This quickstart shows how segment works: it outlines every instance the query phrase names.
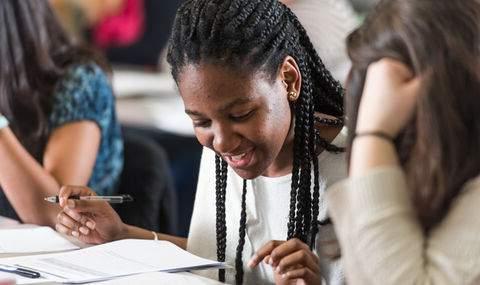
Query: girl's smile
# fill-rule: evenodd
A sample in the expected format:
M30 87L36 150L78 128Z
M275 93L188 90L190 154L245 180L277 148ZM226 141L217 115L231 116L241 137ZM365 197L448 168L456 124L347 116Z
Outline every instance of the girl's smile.
M237 154L221 154L221 155L230 166L235 169L245 169L249 167L250 165L254 163L254 158L255 158L254 154L254 150L253 148Z

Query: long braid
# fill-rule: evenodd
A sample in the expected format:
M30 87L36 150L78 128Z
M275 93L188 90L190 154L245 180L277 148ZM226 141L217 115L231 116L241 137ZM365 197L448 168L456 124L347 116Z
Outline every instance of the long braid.
M295 122L299 127L300 131L299 135L301 142L300 149L301 153L300 158L300 167L297 171L299 172L300 183L298 192L298 196L296 210L296 229L295 236L289 237L288 238L296 237L304 241L304 235L305 229L304 225L305 221L305 200L306 196L305 189L306 184L310 182L306 178L306 173L310 171L309 165L309 161L308 144L305 148L305 141L308 141L308 137L306 136L305 127L308 123L308 118L305 116L306 112L306 104L308 104L308 100L307 96L301 96L295 104L299 105L299 110L296 114L296 118L299 120ZM298 64L301 66L301 63Z
M298 193L299 181L299 174L298 170L300 167L300 156L302 155L302 151L300 148L300 135L295 135L294 138L294 144L293 148L294 156L293 160L292 177L291 185L290 202L288 229L287 238L289 239L295 236L296 230L295 224L296 218L296 212L295 212ZM302 118L297 118L295 122L294 130L295 134L296 134L300 134L301 124L297 122ZM299 108L298 104L293 106L295 114L299 112L295 109Z
M183 3L178 12L174 25L168 53L168 60L172 67L172 74L177 81L184 67L190 64L201 64L205 62L231 68L239 72L263 72L275 81L279 68L287 55L292 56L298 64L302 78L302 85L299 98L292 106L294 123L293 162L289 216L287 238L299 238L313 248L316 234L318 230L317 219L319 211L319 169L317 151L322 150L336 153L344 150L324 140L315 128L315 124L339 127L343 126L343 88L330 74L316 52L305 30L296 17L288 8L277 0L190 0ZM217 259L225 262L226 236L225 197L227 173L227 164L217 155L216 159ZM241 258L246 230L246 208L244 204L245 186L242 198L242 209L236 259L236 279L238 284L243 281L243 266ZM325 119L318 121L314 115L316 112L326 114L338 118L333 120ZM225 271L219 271L219 280L225 281ZM313 184L311 175L313 169Z
M312 222L310 226L310 235L307 240L310 248L315 249L315 238L318 232L318 224L316 220L319 214L319 188L319 170L318 159L312 159L313 166L314 180L314 184L311 202L309 206L311 211ZM310 111L310 119L314 122L309 127L309 137L314 139L309 140L309 152L315 156L316 156L316 146L315 142L317 137L314 124L315 122L314 115L314 111ZM312 103L312 109L314 106Z
M242 255L245 242L246 230L246 200L247 186L247 182L244 178L243 183L242 197L241 208L241 214L239 232L239 241L236 252L235 266L236 270L236 277L235 275L236 284L243 284L243 273L244 275L243 266Z
M316 137L310 135L311 130L314 126L313 114L314 112L313 100L307 95L304 101L303 116L305 117L304 124L304 139L303 148L305 153L307 153L304 163L304 169L302 169L303 183L301 183L305 186L301 187L303 196L300 202L305 204L303 206L304 214L304 228L302 234L302 241L308 244L308 233L312 224L311 197L311 170L312 162L316 159L316 155L310 147ZM309 74L308 71L304 77L306 79L304 89L307 93L313 93ZM299 62L299 66L306 66L304 61L300 56Z
M300 182L299 195L297 203L297 237L303 241L306 242L307 231L309 230L311 212L309 208L311 175L311 160L312 154L309 150L309 142L312 138L308 136L308 131L311 122L309 121L308 110L309 104L308 100L302 100L301 106L300 116L304 117L302 128L302 150L303 154L300 171Z
M226 239L226 219L225 206L226 190L227 168L226 162L222 160L220 156L216 155L215 157L216 177L216 228L217 250L217 257L218 261L223 262L225 261ZM224 283L225 280L225 270L220 268L219 273L219 280Z

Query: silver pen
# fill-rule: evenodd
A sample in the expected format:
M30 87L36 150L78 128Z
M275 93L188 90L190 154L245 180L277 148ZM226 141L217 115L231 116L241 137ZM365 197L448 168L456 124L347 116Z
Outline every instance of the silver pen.
M24 277L31 278L38 278L41 276L40 273L29 269L23 268L17 266L9 265L2 264L1 266L0 264L0 271L10 273L19 275Z
M105 201L109 203L119 204L120 203L129 202L133 201L133 197L129 195L104 196L84 196L74 195L69 197L69 199L79 200L94 201ZM45 197L44 200L48 202L55 203L59 203L59 197L57 196L52 196L48 197Z

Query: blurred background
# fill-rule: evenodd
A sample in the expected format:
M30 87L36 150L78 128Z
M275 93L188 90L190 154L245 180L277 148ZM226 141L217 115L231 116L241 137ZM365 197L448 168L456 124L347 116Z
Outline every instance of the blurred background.
M111 80L117 100L117 113L122 125L125 138L125 171L137 174L140 178L129 181L125 187L145 205L150 205L145 211L149 217L142 217L150 223L136 220L126 221L156 230L183 236L187 235L194 199L201 151L201 147L195 139L190 120L184 112L183 105L177 91L176 86L169 73L169 68L165 60L166 48L175 12L183 0L50 0L62 24L76 42L90 46L103 54L112 67ZM364 16L378 0L283 0L300 19L324 63L339 81L344 82L350 65L345 50L345 38L362 20ZM132 209L118 209L124 212L123 218L132 214ZM166 166L158 161L164 159ZM162 173L159 168L166 168ZM148 180L145 175L153 177Z

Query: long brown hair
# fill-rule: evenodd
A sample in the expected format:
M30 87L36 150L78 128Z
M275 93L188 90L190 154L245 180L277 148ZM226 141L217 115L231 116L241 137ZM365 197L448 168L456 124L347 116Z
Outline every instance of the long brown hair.
M61 27L49 5L47 0L0 0L0 113L6 116L10 121L12 130L29 152L39 160L48 136L48 117L51 107L51 96L56 83L65 73L65 69L72 64L87 61L94 61L106 67L103 62L94 52L82 47L78 47L73 44Z
M449 206L467 181L480 174L480 79L480 3L475 0L387 0L379 3L375 10L368 16L364 24L349 36L347 42L349 55L353 64L347 88L347 109L351 134L355 133L356 118L369 64L385 57L394 58L404 63L417 75L421 75L425 78L417 106L415 118L396 139L396 146L411 189L412 200L423 226L427 230L440 221L448 210Z

